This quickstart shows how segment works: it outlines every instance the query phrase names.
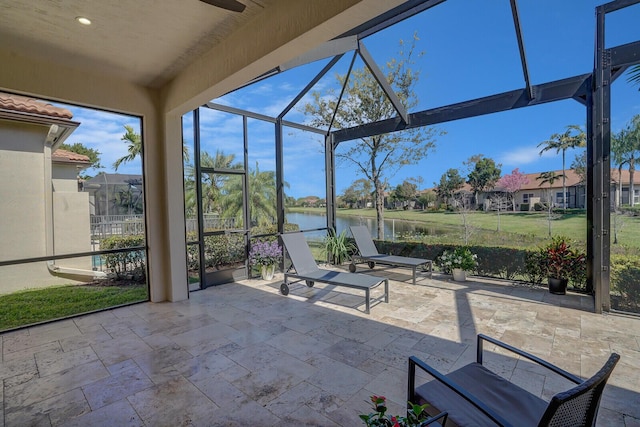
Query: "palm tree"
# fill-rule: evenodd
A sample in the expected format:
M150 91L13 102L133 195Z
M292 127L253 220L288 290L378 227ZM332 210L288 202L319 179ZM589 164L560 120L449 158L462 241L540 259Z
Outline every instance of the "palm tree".
M118 171L117 170L122 163L126 163L132 161L142 153L142 141L140 135L135 132L132 127L128 125L124 125L126 132L121 138L122 141L128 142L128 154L116 160L113 164L114 170Z
M277 195L275 173L274 171L267 171L261 172L257 162L255 169L250 170L248 176L249 190L248 188L251 226L264 226L273 224L277 216L276 205L276 201ZM223 190L222 207L222 217L229 218L233 218L240 223L242 222L242 202L243 193L242 182L239 175L237 178L232 179L227 182ZM286 182L284 187L289 187Z
M551 238L551 217L553 204L552 201L552 191L551 189L556 180L563 178L563 188L564 184L565 174L558 174L554 171L549 171L547 172L542 172L536 179L541 181L539 185L548 184L549 187L548 192L547 208L548 212L548 234ZM563 197L564 202L565 197Z
M122 163L127 163L134 160L134 159L142 154L142 142L140 134L135 133L132 127L128 125L124 125L126 132L121 138L122 141L128 142L128 154L116 160L113 164L114 170L117 170ZM188 148L183 139L183 151L184 161L188 162L190 157Z
M640 84L640 64L639 64L632 66L629 72L629 77L628 75L627 81L633 84ZM638 90L640 91L640 86Z
M563 182L563 209L566 209L566 188L565 165L565 154L567 149L581 147L586 145L586 135L578 125L569 125L564 133L559 134L557 133L552 135L550 139L542 142L537 147L545 146L540 151L540 155L547 151L556 150L556 153L562 152L562 174L561 174Z
M618 166L620 175L619 180L621 181L621 175L622 165L626 163L629 167L629 203L632 207L635 203L634 197L635 193L634 183L635 163L638 158L640 150L640 115L635 115L627 127L612 135L611 142L611 149L614 161ZM620 195L621 193L621 182L620 183Z

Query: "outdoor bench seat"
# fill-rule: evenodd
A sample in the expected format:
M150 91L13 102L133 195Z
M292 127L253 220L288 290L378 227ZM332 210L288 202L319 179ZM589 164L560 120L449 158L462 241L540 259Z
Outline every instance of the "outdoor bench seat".
M402 256L379 254L366 226L351 226L350 229L356 243L358 253L352 257L352 262L349 267L352 273L356 272L356 263L367 262L369 267L373 269L376 264L403 267L412 268L413 284L416 285L416 275L418 267L428 266L429 276L431 279L433 270L433 264L432 260Z
M387 304L389 300L389 283L388 279L362 274L354 274L318 268L316 263L305 239L301 232L281 234L281 238L288 255L291 260L295 273L289 272L285 272L284 277L284 281L281 285L280 290L283 295L288 295L289 291L289 284L294 282L305 281L307 286L311 287L317 282L363 290L365 291L365 313L370 314L371 302L376 302L382 300ZM371 298L371 289L378 287L378 286L384 283L384 294L377 298ZM294 278L293 282L289 281Z

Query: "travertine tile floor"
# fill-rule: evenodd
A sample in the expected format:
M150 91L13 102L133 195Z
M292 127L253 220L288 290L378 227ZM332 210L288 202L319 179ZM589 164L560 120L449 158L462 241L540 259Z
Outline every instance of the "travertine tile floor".
M391 300L373 307L370 315L363 314L363 293L318 284L313 288L294 284L288 297L278 294L278 281L249 280L192 293L188 301L177 303L141 304L4 334L0 342L1 361L0 418L6 426L276 426L359 426L358 414L369 412L368 397L372 394L385 394L394 413L403 413L406 395L406 367L408 355L417 355L445 372L474 359L475 335L481 332L501 339L547 359L576 374L588 377L602 365L611 351L617 351L622 357L604 393L598 425L640 426L640 319L614 315L599 315L591 313L592 298L579 295L554 296L543 290L479 280L457 283L444 276L420 279L414 287L406 270L376 270L372 273L391 277ZM524 363L501 354L490 354L489 362L503 374L532 391L546 397L567 385Z

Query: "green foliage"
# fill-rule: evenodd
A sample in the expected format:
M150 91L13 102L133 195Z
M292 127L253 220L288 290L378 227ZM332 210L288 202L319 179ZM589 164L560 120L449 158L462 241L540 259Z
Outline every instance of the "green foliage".
M496 182L500 179L501 173L501 164L496 165L493 159L481 157L474 162L474 167L467 177L467 182L476 194L493 188Z
M334 230L330 228L328 235L325 239L324 244L325 242L324 254L326 254L328 261L335 265L339 265L346 261L356 250L355 244L347 236L346 230L343 230L340 234L336 234Z
M563 236L554 236L551 240L542 250L545 255L545 264L548 275L555 278L562 279L573 279L573 282L580 280L583 274L586 280L586 254L581 251L572 249L567 238Z
M623 297L625 303L637 309L640 305L640 258L633 256L611 255L611 283L613 293L616 293Z
M113 164L113 168L117 171L117 170L121 164L130 162L142 154L142 142L140 134L137 134L132 127L128 125L123 125L126 131L120 140L128 143L128 154L116 160Z
M436 189L437 195L446 203L448 199L452 197L454 193L464 185L464 178L460 174L458 170L454 168L450 168L442 175L439 183Z
M471 271L475 269L477 265L477 255L473 254L470 248L462 245L451 250L445 250L440 256L437 263L442 267L445 273L449 273L454 269L461 269L467 271Z
M127 274L135 274L139 280L144 280L146 274L145 263L145 250L140 250L136 251L124 252L101 255L106 267L120 278ZM105 238L101 242L101 249L105 250L116 249L123 249L140 246L145 246L145 239L144 235L131 235L127 236L113 236Z
M367 427L417 427L426 425L422 423L429 417L425 409L429 404L419 405L408 402L407 416L390 416L386 414L387 409L385 396L376 396L374 395L370 397L374 412L367 414L363 414L359 415Z
M520 211L523 211L528 212L530 209L530 204L528 203L521 203L520 206Z
M538 285L542 284L544 280L548 277L546 265L546 252L542 249L529 251L525 255L525 281Z

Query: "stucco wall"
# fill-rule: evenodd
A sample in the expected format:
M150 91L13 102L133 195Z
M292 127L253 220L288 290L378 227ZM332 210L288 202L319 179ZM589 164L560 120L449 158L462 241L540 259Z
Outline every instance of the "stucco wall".
M45 203L43 179L44 171L43 145L47 130L44 126L28 125L0 120L0 170L2 174L0 185L0 260L10 260L47 255L44 236L45 230Z

